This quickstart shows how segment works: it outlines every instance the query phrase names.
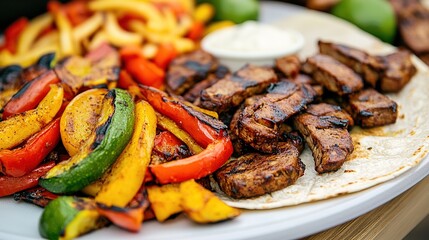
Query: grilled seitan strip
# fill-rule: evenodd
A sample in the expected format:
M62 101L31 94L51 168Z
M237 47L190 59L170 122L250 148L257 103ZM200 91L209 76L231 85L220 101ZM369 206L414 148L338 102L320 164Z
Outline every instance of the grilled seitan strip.
M272 83L277 82L277 76L271 68L265 67L260 67L252 65L246 65L235 73L220 80L210 87L201 92L201 100L199 105L204 108L215 111L219 113L224 112L232 108L237 107L247 98L254 95L262 92Z
M280 140L280 125L292 116L305 108L307 104L314 100L316 93L311 86L305 84L299 85L293 83L289 81L282 81L272 85L267 91L268 93L254 101L254 103L247 106L240 115L237 125L237 134L243 141L259 151L269 153L275 150Z
M174 59L170 64L167 73L166 82L168 91L169 91L177 95L180 95L185 92L190 88L196 83L201 81L207 78L208 74L216 70L219 65L218 60L208 53L201 50L198 50L193 52L180 56Z
M406 50L400 50L396 52L379 58L383 60L385 67L384 71L378 87L381 91L386 92L399 92L411 79L415 75L417 71L411 60L411 53Z
M420 1L403 0L402 3L397 5L396 9L399 31L405 44L416 54L429 53L429 9L424 6Z
M320 83L326 88L330 91L334 92L341 96L349 94L357 91L363 88L363 82L360 76L358 75L345 65L331 57L326 55L319 54L308 58L305 64L303 65L302 70L306 73L312 76L316 81Z
M338 170L343 164L354 149L351 137L347 129L349 118L345 114L343 119L337 112L341 111L340 107L324 103L309 105L307 110L294 118L294 125L303 136L311 150L315 161L315 165L317 173L323 173Z
M194 102L199 99L202 91L203 90L215 84L216 82L230 74L229 70L226 66L220 65L214 72L209 74L206 79L203 80L199 82L194 85L183 95L184 99L190 102Z
M296 78L299 73L301 68L301 64L299 58L295 55L291 55L293 56L286 56L275 60L275 65L277 69L281 72L288 78Z
M396 121L398 112L397 111L397 104L392 100L386 96L380 93L373 89L366 89L350 95L346 104L345 109L352 115L357 125L364 127L370 127L381 126L397 122Z
M331 56L340 62L353 69L356 73L360 74L369 85L376 88L377 82L381 77L380 75L384 69L384 64L379 61L379 59L369 54L364 51L341 44L336 44L327 42L319 41L318 44L320 53Z
M316 94L318 97L322 97L324 90L323 86L308 75L304 74L299 74L294 78L288 78L287 80L299 85L301 84L305 84L309 85L313 88L316 93Z
M361 50L346 46L341 44L337 44L320 41L318 41L319 47L321 53L332 57L351 68L357 73L361 75L369 86L379 89L384 92L398 92L409 82L416 72L416 69L411 60L411 55L409 51L405 50L400 50L386 56L373 56Z
M222 191L233 198L249 198L259 196L282 189L295 183L298 178L304 174L305 165L300 161L298 148L291 142L283 142L279 147L277 153L269 154L249 153L227 163L215 172L214 176Z

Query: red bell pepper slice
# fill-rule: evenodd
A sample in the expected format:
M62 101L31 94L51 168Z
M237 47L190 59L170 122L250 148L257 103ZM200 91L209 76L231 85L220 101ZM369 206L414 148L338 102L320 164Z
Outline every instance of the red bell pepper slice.
M125 70L121 70L119 75L118 86L118 87L123 89L127 89L131 86L137 86L137 84L132 78Z
M41 165L28 174L17 178L9 176L0 176L0 197L8 196L17 192L37 186L39 178L47 173L51 168L55 166L55 162L52 161Z
M51 0L48 4L48 11L54 14L58 12L59 11L63 11L66 15L72 25L72 26L76 26L83 22L89 17L91 13L85 1L74 1L64 4L61 3L57 1L53 1Z
M34 204L43 208L47 206L49 202L57 198L59 196L55 194L50 192L44 188L42 187L36 187L26 190L25 190L15 194L13 196L15 201L22 201Z
M125 62L130 59L133 58L139 57L143 57L142 55L142 51L140 47L133 45L128 45L123 47L119 50L119 54L122 61Z
M151 86L156 88L160 88L163 85L165 74L163 70L153 63L147 60L142 57L135 57L129 59L125 61L125 68L130 75L139 82L147 86Z
M6 119L16 114L24 112L35 108L46 95L50 89L50 85L60 82L59 78L57 76L53 70L49 70L38 77L28 82L15 94L12 97L6 104L3 110L3 119Z
M203 177L212 173L222 166L229 158L233 151L233 147L227 132L227 127L222 123L210 118L209 117L194 110L180 102L167 96L165 93L151 87L141 86L140 90L142 94L151 105L159 112L170 118L191 135L199 145L207 148L200 153L180 160L154 165L149 165L150 170L158 181L163 184L180 182L192 179L198 179ZM214 127L209 121L217 123Z
M28 19L24 17L20 18L14 22L8 27L6 29L4 33L5 43L4 41L4 46L10 53L14 54L16 51L16 47L18 40L19 37L21 33L25 28L28 24Z
M11 150L5 149L0 151L0 171L6 175L14 177L21 177L35 169L56 146L60 139L60 118L57 118L40 131L27 140L27 142L21 147Z
M188 33L187 32L187 37L194 41L198 41L199 40L203 37L204 33L204 27L205 29L204 23L199 21L195 21L191 26L191 27Z
M146 210L149 206L149 203L144 185L139 189L139 190L130 203L124 208L113 206L107 206L101 203L97 203L97 210L100 214L108 219L117 226L132 232L138 232L140 229L145 216ZM150 215L147 216L150 217Z
M154 146L153 151L158 154L159 154L164 158L167 160L171 160L176 159L179 157L189 156L190 155L190 151L186 148L186 146L183 142L170 132L168 131L163 131L156 135L155 139L154 140Z
M158 51L153 60L155 64L165 70L168 66L171 61L179 54L173 44L169 43L164 43L159 45Z
M131 21L137 21L135 20L143 22L146 21L141 16L131 13L126 13L118 17L118 23L122 29L129 31L132 31L129 26Z

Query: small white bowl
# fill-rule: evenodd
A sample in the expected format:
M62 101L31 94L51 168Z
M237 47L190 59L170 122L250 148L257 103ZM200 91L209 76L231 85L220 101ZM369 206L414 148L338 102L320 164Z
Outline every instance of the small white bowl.
M273 26L251 21L214 32L205 37L201 43L202 49L218 58L220 62L228 67L233 71L237 70L248 63L256 65L272 66L275 59L283 56L295 54L302 49L304 42L304 38L301 33L293 30L277 28Z

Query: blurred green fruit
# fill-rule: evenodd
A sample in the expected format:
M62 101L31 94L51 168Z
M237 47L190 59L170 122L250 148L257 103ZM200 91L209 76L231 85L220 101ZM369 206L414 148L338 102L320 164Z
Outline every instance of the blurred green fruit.
M236 23L240 23L244 22L248 20L257 20L259 15L259 0L197 0L197 3L207 2L212 4L215 8L215 12L214 21L228 20L232 21Z
M377 37L385 42L392 43L395 37L396 31L396 20L393 8L388 1L384 0L343 0L332 9L332 14L348 21L354 24L363 30Z

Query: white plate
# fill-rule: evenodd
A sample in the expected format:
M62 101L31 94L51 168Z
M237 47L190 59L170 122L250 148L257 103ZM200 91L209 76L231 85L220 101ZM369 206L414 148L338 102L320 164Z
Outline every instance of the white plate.
M182 216L162 224L152 221L143 223L141 231L137 234L129 233L112 226L83 236L82 239L183 239L217 239L292 239L304 237L345 222L363 214L383 204L397 196L411 187L428 175L429 171L429 160L427 156L420 164L394 179L360 192L322 201L290 207L259 211L245 211L241 216L234 220L212 225L196 225ZM0 239L17 240L40 239L38 231L38 220L43 210L30 204L13 202L12 198L1 198L0 203ZM278 3L262 2L262 21L274 21L297 13L304 10L298 7Z

